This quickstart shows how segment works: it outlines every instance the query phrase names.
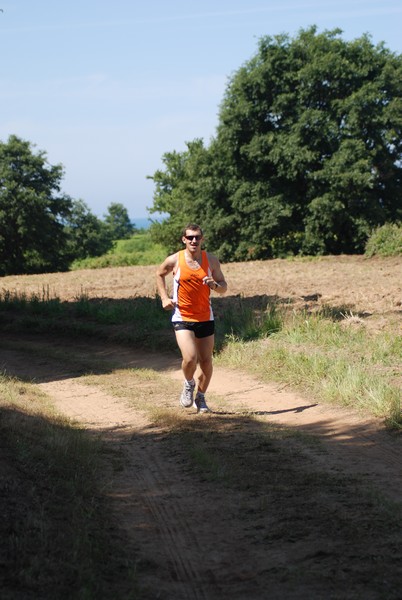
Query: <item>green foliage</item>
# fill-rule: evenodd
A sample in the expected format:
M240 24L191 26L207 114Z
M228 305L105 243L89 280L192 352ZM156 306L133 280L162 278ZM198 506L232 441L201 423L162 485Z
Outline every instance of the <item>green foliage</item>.
M104 222L109 230L110 236L113 240L126 239L131 237L136 230L130 220L127 209L121 203L111 203L108 207L108 212L104 217Z
M166 247L161 244L153 243L150 231L139 231L130 238L115 241L111 250L104 254L98 257L92 257L81 260L74 261L71 266L72 270L87 268L93 269L109 267L146 265L160 264L166 256L167 252Z
M375 255L384 256L402 256L402 225L394 223L388 223L378 228L372 233L367 242L365 249L366 256L371 257Z
M71 199L60 194L60 184L63 173L62 165L50 166L44 152L34 152L30 143L15 136L10 136L7 143L0 142L0 275L31 273L36 273L67 269L68 261L65 254L66 234L61 220L67 216L71 206Z
M181 153L173 152L164 155L165 170L157 171L153 177L156 184L153 210L170 215L163 223L152 227L154 235L165 240L171 249L176 249L181 227L187 221L201 222L209 236L208 247L226 261L248 260L297 254L361 253L373 227L400 219L402 212L402 57L391 53L381 44L374 46L367 35L350 42L341 39L339 30L318 34L316 27L301 31L293 41L286 35L260 38L257 53L230 78L221 106L216 137L207 149L199 139L187 144L187 150Z
M23 274L68 270L71 261L104 255L112 246L114 239L129 237L134 231L126 209L121 204L113 203L109 206L104 222L93 215L83 200L74 200L60 193L61 180L63 175L62 165L50 166L47 161L46 153L42 151L35 154L30 143L15 136L10 136L7 143L0 142L0 275Z
M197 216L199 215L197 208L204 197L206 192L204 175L207 171L208 167L209 154L201 140L195 140L187 144L187 150L181 153L176 152L166 153L162 159L166 169L156 171L152 178L156 186L156 190L153 207L151 209L151 213L169 213L169 219L163 223L155 222L150 227L152 238L155 243L163 242L171 253L176 251L181 245L181 232L184 225L189 222L198 222Z
M103 222L91 213L86 203L82 200L72 201L71 209L65 220L65 230L67 237L66 253L69 262L75 260L84 259L88 257L99 256L108 251L113 246L113 240L110 228Z

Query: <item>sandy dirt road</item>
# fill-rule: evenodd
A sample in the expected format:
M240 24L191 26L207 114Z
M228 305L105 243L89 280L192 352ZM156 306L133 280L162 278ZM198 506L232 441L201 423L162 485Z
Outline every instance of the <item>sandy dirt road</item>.
M262 477L260 488L227 490L215 482L195 477L187 463L185 451L170 441L164 430L151 424L146 412L135 409L127 400L81 380L80 358L95 361L98 371L150 369L166 379L166 397L152 396L151 401L178 411L177 394L181 387L181 375L177 357L142 353L116 346L77 344L65 348L66 356L74 352L75 366L58 358L62 343L54 344L55 354L41 342L27 340L24 345L12 339L1 348L1 365L9 374L34 381L50 398L61 413L79 422L90 432L101 436L104 441L123 453L123 468L114 475L109 497L120 528L131 541L136 554L144 598L181 599L314 599L400 598L398 584L402 574L400 530L379 540L380 524L373 524L372 507L365 509L357 495L351 504L338 496L338 483L327 496L296 482L294 489L283 478L270 490ZM297 396L286 388L261 382L244 373L215 368L210 390L211 415L197 416L193 408L186 411L187 419L206 419L212 428L219 422L222 432L231 434L222 449L226 452L242 444L247 452L249 439L265 424L273 423L313 436L320 444L302 444L292 455L301 473L320 474L333 478L355 477L386 501L401 503L402 490L401 438L388 433L379 420L362 418L353 412L322 405ZM260 446L250 459L247 468L279 470ZM354 520L359 532L353 531Z

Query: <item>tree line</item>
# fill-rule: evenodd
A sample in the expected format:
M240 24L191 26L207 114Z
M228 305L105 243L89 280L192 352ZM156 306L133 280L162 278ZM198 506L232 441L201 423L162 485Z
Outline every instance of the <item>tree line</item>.
M128 238L133 234L135 230L129 218L127 210L121 203L111 203L103 220L94 215L83 200L75 200L61 192L61 183L64 173L62 165L49 165L45 151L36 152L30 143L12 134L6 142L0 142L0 275L37 273L68 270L70 264L75 260L102 255L112 248L114 240Z
M368 34L349 42L342 39L340 29L318 33L316 26L302 31L293 39L287 35L265 36L259 40L256 53L230 77L219 110L216 134L207 146L202 139L188 141L184 152L170 151L162 156L163 167L150 176L156 186L150 213L165 213L164 221L151 224L150 232L156 242L162 240L168 252L177 250L180 232L185 222L200 222L207 233L208 247L224 261L250 260L301 254L319 254L362 253L373 230L385 224L399 224L402 220L402 56L391 52L382 43L374 46ZM114 240L130 237L134 230L124 206L113 202L103 220L93 215L83 200L74 200L61 192L62 165L49 166L45 151L35 152L31 143L13 135L5 142L0 142L0 275L67 270L74 260L100 256L111 248Z
M374 46L368 33L351 42L342 40L340 29L318 33L316 26L302 31L292 40L287 34L260 38L256 54L242 65L230 78L220 107L216 135L207 146L201 138L188 142L184 152L171 151L163 154L163 168L154 173L155 192L151 212L166 213L167 219L151 226L151 232L158 240L163 239L172 251L177 249L177 238L184 221L201 222L206 229L209 249L226 261L261 259L297 254L320 254L361 253L373 229L386 223L398 223L402 218L402 57L388 50L383 43Z

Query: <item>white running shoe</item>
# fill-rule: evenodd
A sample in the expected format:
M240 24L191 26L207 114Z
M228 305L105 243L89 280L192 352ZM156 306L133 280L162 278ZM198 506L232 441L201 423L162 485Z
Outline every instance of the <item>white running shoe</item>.
M194 401L193 394L194 396L195 382L191 384L186 381L185 381L183 386L183 390L180 397L180 405L185 408L188 408L192 406Z
M197 412L200 413L205 413L210 412L210 410L207 405L206 403L204 394L197 393L195 399L195 403L197 408Z

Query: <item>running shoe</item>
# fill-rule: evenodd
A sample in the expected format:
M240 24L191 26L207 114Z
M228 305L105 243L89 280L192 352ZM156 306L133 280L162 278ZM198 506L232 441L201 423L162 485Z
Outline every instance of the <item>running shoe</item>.
M195 403L197 408L197 412L200 413L205 413L210 412L210 410L207 405L206 403L204 394L197 393L197 394L195 398Z
M193 383L189 383L185 381L183 386L183 390L180 397L180 405L185 408L190 408L193 404L194 400L193 396L195 387L195 382Z

